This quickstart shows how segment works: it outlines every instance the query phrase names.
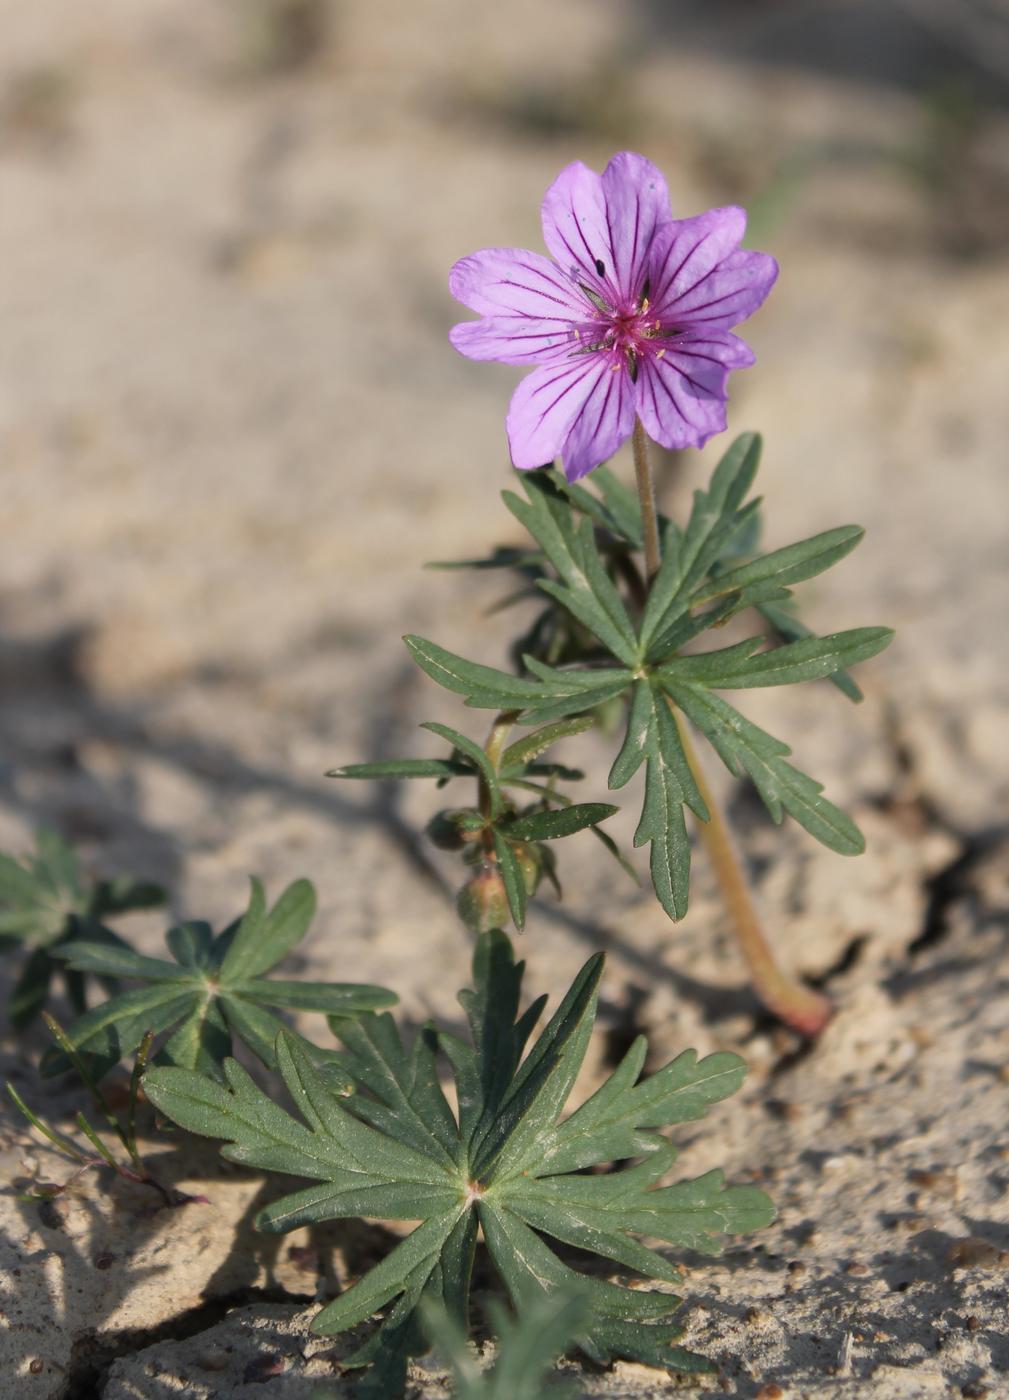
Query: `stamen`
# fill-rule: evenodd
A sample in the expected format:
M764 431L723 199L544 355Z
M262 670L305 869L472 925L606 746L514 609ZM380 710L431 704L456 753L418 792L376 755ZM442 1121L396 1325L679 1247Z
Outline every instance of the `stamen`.
M660 360L666 355L667 351L665 347L656 352L655 360Z

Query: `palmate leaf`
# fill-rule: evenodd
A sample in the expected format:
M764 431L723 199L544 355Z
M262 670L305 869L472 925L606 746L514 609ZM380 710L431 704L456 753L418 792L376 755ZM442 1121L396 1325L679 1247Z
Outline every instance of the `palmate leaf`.
M609 787L623 788L644 761L647 765L644 806L634 840L636 846L651 843L650 868L654 890L665 911L674 919L682 919L688 908L690 861L690 847L683 808L688 806L701 821L708 821L709 813L686 758L674 718L662 690L645 678L635 684L624 743L610 771Z
M304 938L315 911L315 891L307 880L296 881L283 892L272 909L268 909L262 884L253 878L248 908L242 918L215 937L208 924L194 921L169 929L166 940L172 961L144 956L125 946L79 940L59 951L72 969L105 977L128 978L147 985L113 996L81 1017L67 1032L71 1045L85 1060L96 1081L139 1046L147 1032L166 1036L157 1061L191 1068L219 1078L236 1036L269 1066L276 1065L275 1044L283 1023L274 1013L276 1009L302 1009L327 1014L354 1014L395 1004L397 996L382 988L353 983L327 984L274 980L264 977ZM57 1046L43 1056L42 1074L55 1074L70 1068L70 1058Z
M746 1069L737 1055L685 1052L656 1074L641 1078L647 1046L640 1038L604 1085L567 1119L561 1116L584 1058L595 1017L602 957L590 959L528 1053L524 1052L544 1002L519 1013L522 968L502 932L481 936L474 957L474 987L459 996L471 1027L468 1041L428 1027L407 1051L388 1015L331 1022L346 1048L340 1062L357 1091L342 1098L325 1085L303 1043L284 1031L278 1038L277 1061L300 1121L279 1108L233 1061L226 1064L226 1086L188 1069L158 1068L145 1075L145 1090L158 1109L185 1129L225 1140L224 1156L247 1165L309 1178L317 1183L263 1209L257 1228L281 1232L318 1221L361 1215L422 1222L386 1258L315 1317L313 1330L336 1336L386 1308L379 1334L355 1357L358 1364L382 1356L382 1394L400 1393L407 1355L420 1346L415 1314L422 1300L433 1298L464 1325L477 1226L520 1318L546 1294L580 1292L588 1313L576 1336L576 1347L599 1363L620 1356L679 1371L710 1370L708 1363L676 1346L676 1296L587 1277L565 1263L547 1241L577 1246L652 1278L675 1283L679 1274L666 1257L638 1241L639 1236L716 1253L723 1237L768 1225L774 1210L765 1194L752 1186L726 1187L719 1171L664 1187L657 1184L675 1160L675 1149L656 1129L702 1117L709 1106L739 1089ZM447 1059L456 1082L457 1115L450 1107L436 1076L439 1051ZM586 1169L629 1162L597 1176Z
M667 693L712 744L730 772L737 776L746 773L752 780L775 822L780 823L786 811L820 842L839 854L856 855L864 851L864 838L855 823L822 795L822 785L784 761L791 751L787 745L769 735L742 715L726 702L700 685L691 685L667 679L664 684Z
M45 1008L54 976L61 975L71 1004L78 1012L85 1008L85 979L83 973L68 971L58 956L72 944L85 941L124 946L120 937L104 921L123 913L155 907L164 902L165 894L158 886L125 878L86 881L72 848L53 832L42 830L36 833L36 852L19 861L0 852L0 942L15 941L30 949L10 998L8 1009L14 1029L23 1029ZM114 985L105 977L104 984L107 990Z

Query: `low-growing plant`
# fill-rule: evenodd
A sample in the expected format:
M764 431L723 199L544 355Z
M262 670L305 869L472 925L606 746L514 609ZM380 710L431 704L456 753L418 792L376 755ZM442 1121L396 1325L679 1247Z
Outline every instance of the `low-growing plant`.
M43 1074L78 1071L129 1159L122 1163L82 1114L83 1149L8 1090L32 1126L84 1169L101 1164L148 1182L135 1135L140 1087L164 1120L223 1143L223 1156L253 1168L313 1181L259 1211L257 1227L270 1233L350 1217L415 1223L389 1253L316 1315L314 1330L336 1337L379 1320L343 1363L363 1373L357 1394L379 1400L403 1394L410 1360L433 1340L449 1356L461 1400L522 1400L543 1393L543 1371L562 1348L602 1365L619 1356L684 1374L712 1370L712 1363L679 1345L677 1267L657 1244L714 1254L725 1238L769 1225L774 1206L754 1184L726 1185L720 1171L665 1183L678 1154L663 1130L696 1118L740 1088L746 1069L737 1054L684 1052L650 1075L644 1037L569 1115L564 1115L593 1033L603 956L591 957L535 1039L546 997L522 1009L522 973L503 925L522 929L544 878L561 894L554 843L586 831L636 879L633 864L602 827L618 808L571 795L586 775L555 757L554 746L595 729L615 740L607 787L620 791L645 771L635 846L648 845L653 891L673 920L687 914L691 864L688 811L706 841L760 999L785 1022L812 1036L827 1022L830 1003L780 969L760 927L732 841L690 737L701 734L732 774L751 780L775 823L788 814L831 850L854 856L864 845L858 829L790 759L789 748L730 704L721 692L826 679L852 701L862 697L847 668L883 650L893 634L881 626L817 635L799 618L792 590L850 554L863 532L849 524L778 549L762 547L763 506L749 496L762 451L759 436L744 433L725 452L682 523L658 512L647 443L697 448L726 427L727 376L754 358L730 329L760 306L778 274L773 258L740 248L746 216L732 208L674 221L663 176L644 157L622 152L598 175L577 162L561 173L543 203L544 238L553 257L498 247L462 259L451 271L451 292L481 318L455 327L450 338L463 355L533 368L515 392L507 420L509 447L525 489L503 499L529 540L450 567L507 570L516 583L501 606L536 600L535 615L506 649L512 669L472 662L418 635L405 638L416 664L473 710L494 712L485 741L439 722L422 726L448 746L438 754L339 767L335 778L466 781L469 801L433 813L427 834L465 864L457 911L476 936L472 987L460 995L470 1035L427 1024L406 1041L387 1011L396 995L376 986L283 980L268 975L306 934L316 903L310 883L295 881L270 909L256 879L245 914L219 933L198 920L168 930L169 961L134 952L104 920L162 897L146 884L82 884L72 852L56 837L40 834L38 855L23 864L0 856L0 934L30 949L11 1009L18 1025L42 1008L58 969L79 1019L65 1031L49 1018L57 1043L42 1059ZM490 1300L486 1313L501 1343L493 1369L478 1374L466 1352L474 1259L479 1238L515 1313ZM99 1082L132 1056L126 1124L118 1121ZM341 1047L318 1044L289 1023L292 1011L323 1014ZM636 490L601 465L630 437ZM240 1041L266 1067L254 1077L231 1056ZM259 1081L278 1071L293 1112ZM716 646L722 628L746 616L745 635ZM94 978L106 998L86 1011L85 978ZM653 1286L625 1286L628 1270Z
M790 748L729 705L719 692L829 679L853 701L862 696L846 669L884 649L893 637L889 627L864 627L817 637L797 616L791 588L830 569L861 541L863 529L847 524L770 552L761 549L761 502L748 497L760 461L761 438L745 433L725 453L683 525L658 513L647 438L669 449L701 445L726 427L727 376L753 362L752 352L729 329L758 309L778 276L770 256L740 249L746 214L735 207L673 221L664 178L645 158L622 152L599 177L578 162L564 170L543 201L543 233L553 260L527 250L491 248L459 260L450 274L450 290L481 319L456 325L450 337L462 355L533 368L513 395L506 425L513 464L523 472L524 497L506 490L504 504L533 541L463 566L517 570L522 582L506 603L533 596L542 604L531 626L510 647L514 671L472 662L423 637L404 639L418 666L472 709L497 711L485 745L432 724L455 748L438 773L418 760L335 768L336 777L476 776L478 813L439 813L430 834L441 844L458 836L465 859L481 862L460 893L460 913L471 928L499 921L505 902L519 930L543 863L537 852L521 866L502 828L559 818L571 800L558 787L575 776L554 763L537 793L539 810L520 813L501 789L516 786L508 737L514 726L598 723L610 729L617 707L624 736L609 770L608 787L621 790L645 767L644 797L634 845L649 845L653 889L666 914L678 921L688 910L691 851L686 812L698 821L758 995L773 1013L804 1033L817 1034L832 1013L825 997L791 978L778 964L760 926L727 825L694 749L691 730L703 735L733 776L750 778L776 824L788 813L821 843L846 856L865 849L859 828L822 794L822 785L789 762ZM698 651L697 643L742 613L756 617L759 630L731 645ZM632 440L637 491L627 488L601 465L628 437ZM599 492L579 484L591 472Z
M772 1202L755 1186L726 1186L720 1170L664 1187L656 1185L677 1159L676 1148L655 1130L702 1117L710 1105L739 1090L746 1070L741 1058L726 1051L703 1058L688 1050L657 1073L641 1078L648 1045L639 1037L612 1075L569 1118L560 1118L587 1051L596 1011L602 955L590 959L523 1059L546 998L519 1011L523 964L516 965L508 938L499 930L477 939L472 988L459 996L470 1026L470 1041L428 1025L406 1050L390 1016L330 1019L345 1048L341 1061L355 1092L334 1092L317 1073L302 1043L285 1031L278 1035L276 1060L301 1122L283 1109L234 1060L225 1062L226 1085L187 1069L157 1068L145 1074L144 1089L158 1110L188 1131L225 1140L223 1155L236 1162L319 1182L262 1209L256 1228L276 1233L327 1220L360 1216L422 1222L384 1260L315 1316L312 1329L325 1335L343 1334L384 1309L381 1325L344 1364L372 1368L360 1395L382 1397L401 1393L409 1356L425 1347L418 1308L433 1297L465 1328L477 1231L516 1308L551 1290L581 1289L589 1307L576 1347L597 1363L621 1356L686 1372L710 1370L710 1363L675 1344L681 1330L670 1319L682 1300L668 1292L628 1287L573 1270L543 1236L669 1284L680 1280L675 1265L634 1238L639 1235L714 1254L723 1236L757 1230L773 1219ZM446 1060L454 1078L458 1111L454 1113L438 1079L438 1058Z

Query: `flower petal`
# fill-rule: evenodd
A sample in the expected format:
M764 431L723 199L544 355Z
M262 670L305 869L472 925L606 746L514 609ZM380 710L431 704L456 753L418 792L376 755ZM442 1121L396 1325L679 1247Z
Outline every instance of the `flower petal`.
M747 319L762 305L778 277L778 264L773 257L760 252L739 250L732 253L681 297L669 311L678 326L700 327L704 330L728 329Z
M690 310L702 318L706 302L714 307L723 291L734 295L749 274L758 274L758 279L749 308L736 319L742 319L756 309L773 283L776 267L772 259L763 260L765 255L736 254L745 229L746 212L736 206L712 210L694 218L672 222L658 231L652 245L649 273L651 306L656 316L664 322L677 322L682 308L685 322L690 321ZM720 291L714 287L727 263L730 267ZM756 264L744 260L755 256L762 260ZM767 283L760 291L761 278Z
M616 288L612 278L614 260L610 239L606 202L601 176L580 162L574 162L563 170L548 190L543 202L541 213L544 242L562 270L575 281L582 283L605 300L614 301ZM599 263L603 268L601 275L598 269Z
M563 456L568 479L575 480L609 457L633 429L634 405L632 387L622 361L608 354L583 354L537 368L520 383L512 398L507 420L507 431L513 464L520 469L535 469Z
M603 367L573 424L561 451L564 472L569 482L576 481L613 456L624 441L632 435L635 419L635 389L623 357L600 357Z
M570 326L554 321L539 321L516 317L487 317L476 321L462 322L449 331L450 342L462 354L474 360L492 360L516 365L556 358L557 352L574 343Z
M630 152L621 152L611 159L602 174L601 183L605 202L614 280L624 301L637 300L644 285L651 246L659 226L673 221L667 184L661 172L643 156Z
M636 386L636 410L648 435L666 448L701 447L710 438L726 428L727 376L732 369L747 367L754 362L753 353L743 341L725 331L683 335L667 343L665 354L660 358L655 353L641 358Z
M489 248L463 258L455 263L449 274L449 290L455 298L480 315L495 317L510 315L543 320L555 319L566 323L586 319L592 309L572 281L566 277L557 265L541 254L517 248Z
M458 261L451 270L448 288L459 301L483 315L483 320L458 324L450 333L450 340L457 350L472 359L521 364L541 358L544 353L561 347L571 338L574 326L587 320L593 308L553 262L539 254L519 249L499 248L484 250Z

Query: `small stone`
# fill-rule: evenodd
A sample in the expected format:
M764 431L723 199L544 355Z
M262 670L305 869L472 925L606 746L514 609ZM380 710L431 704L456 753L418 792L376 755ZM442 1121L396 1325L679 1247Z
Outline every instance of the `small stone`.
M94 1263L94 1267L99 1270L107 1270L115 1261L115 1255L110 1253L103 1253L96 1257Z
M39 1358L33 1358L29 1364L28 1370L31 1375L41 1375L44 1370L44 1362Z
M762 1385L756 1393L755 1400L781 1400L785 1393L780 1385L773 1382L769 1382Z
M853 1261L846 1265L844 1272L848 1275L854 1277L866 1277L870 1275L871 1271L868 1265L861 1261Z
M746 1309L744 1316L746 1323L751 1325L765 1321L767 1317L766 1311L756 1306L751 1306Z
M965 1319L965 1329L971 1332L978 1332L981 1328L981 1323L979 1318L975 1315L970 1315Z

